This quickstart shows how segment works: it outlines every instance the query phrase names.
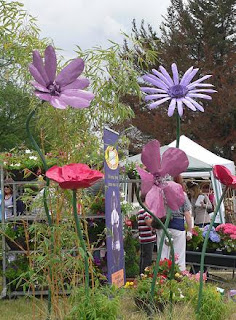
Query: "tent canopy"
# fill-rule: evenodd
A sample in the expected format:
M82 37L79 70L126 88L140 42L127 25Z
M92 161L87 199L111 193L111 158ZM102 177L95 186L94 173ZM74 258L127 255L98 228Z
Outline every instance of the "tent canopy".
M199 145L190 139L183 135L180 138L179 148L185 152L187 156L189 161L189 165L187 171L190 172L197 172L200 177L200 171L205 175L204 173L211 171L213 166L217 164L219 165L223 165L230 170L232 174L235 174L235 169L234 162L216 155L203 147ZM141 162L141 153L136 155L128 158L124 161L120 163L122 165L133 162L140 164ZM170 147L176 147L176 141L172 141L168 146L161 146L161 155Z

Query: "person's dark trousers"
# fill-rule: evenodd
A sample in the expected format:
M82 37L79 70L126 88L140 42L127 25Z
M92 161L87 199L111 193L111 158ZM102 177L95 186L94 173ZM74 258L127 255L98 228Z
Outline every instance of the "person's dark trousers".
M152 263L152 255L154 247L154 242L152 242L150 243L140 244L140 274L144 273L144 271L146 267L151 265Z

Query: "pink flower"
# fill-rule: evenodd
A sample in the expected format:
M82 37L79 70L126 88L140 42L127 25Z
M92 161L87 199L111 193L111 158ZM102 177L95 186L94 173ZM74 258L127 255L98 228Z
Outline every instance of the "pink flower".
M54 108L64 109L69 105L74 108L84 108L89 107L91 101L94 97L93 93L83 90L90 84L87 78L78 78L81 74L84 68L84 61L79 58L72 60L66 67L62 69L60 73L56 76L57 62L56 54L53 47L50 44L45 51L44 63L39 53L36 49L33 53L33 63L29 65L29 70L35 81L31 82L35 89L35 95L43 101L48 101Z
M198 233L193 227L192 231L192 235L198 236Z
M163 154L161 160L160 149L160 144L158 140L153 140L145 145L143 148L141 158L142 162L148 171L141 168L137 167L138 172L141 178L141 191L143 195L146 195L145 201L148 207L157 217L161 218L166 215L165 200L168 207L172 210L178 210L181 205L183 205L185 198L182 186L172 181L166 181L169 176L175 177L187 169L189 162L187 156L182 150L175 148L168 148Z
M194 277L196 281L200 281L200 272L196 273L198 274L194 274L196 275ZM203 273L203 281L206 281L207 279L207 274L205 273Z

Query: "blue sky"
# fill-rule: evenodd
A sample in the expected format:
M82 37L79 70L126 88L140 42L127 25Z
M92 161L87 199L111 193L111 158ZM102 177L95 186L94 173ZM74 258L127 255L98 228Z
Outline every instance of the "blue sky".
M162 15L166 15L167 8L170 4L170 0L106 0L21 0L28 12L38 19L38 25L41 30L41 37L47 37L53 39L55 46L64 50L64 56L69 58L73 56L73 51L78 44L83 50L98 45L104 47L108 46L108 39L121 43L122 39L120 32L123 31L130 34L131 30L131 21L135 18L139 24L142 19L152 25L154 29L158 31L160 23L163 21Z

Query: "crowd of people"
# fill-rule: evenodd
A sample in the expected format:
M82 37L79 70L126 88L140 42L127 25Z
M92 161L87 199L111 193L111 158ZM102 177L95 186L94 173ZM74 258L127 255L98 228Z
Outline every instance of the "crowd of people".
M185 196L185 200L182 206L177 210L171 212L171 219L168 227L168 231L173 241L174 250L176 257L176 263L178 264L181 271L186 270L186 242L192 239L192 229L194 225L204 228L204 226L210 223L211 219L211 214L214 210L215 202L213 191L209 183L204 183L200 184L196 182L188 181L186 184L179 175L174 180L182 186ZM151 265L152 261L153 247L156 242L158 250L163 231L153 219L149 213L148 213L143 209L138 212L138 225L140 248L140 274L144 273L145 268ZM170 245L166 237L162 250L161 259L170 258ZM142 200L145 204L145 198L143 195Z

